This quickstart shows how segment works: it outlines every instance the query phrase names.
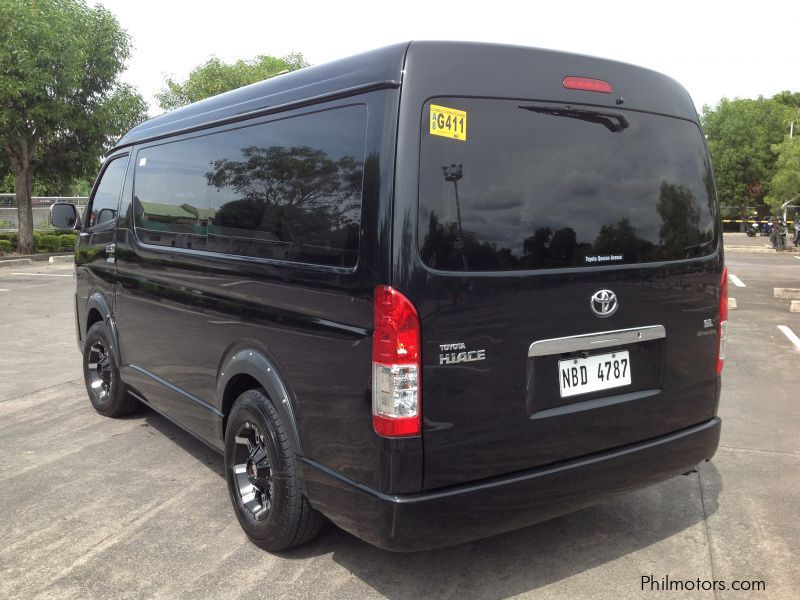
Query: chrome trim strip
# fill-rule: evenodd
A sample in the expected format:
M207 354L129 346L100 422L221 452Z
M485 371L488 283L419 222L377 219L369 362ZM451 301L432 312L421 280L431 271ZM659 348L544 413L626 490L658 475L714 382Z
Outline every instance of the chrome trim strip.
M663 325L648 326L564 337L541 340L533 342L529 348L528 357L542 356L623 345L658 339L666 337L666 331Z

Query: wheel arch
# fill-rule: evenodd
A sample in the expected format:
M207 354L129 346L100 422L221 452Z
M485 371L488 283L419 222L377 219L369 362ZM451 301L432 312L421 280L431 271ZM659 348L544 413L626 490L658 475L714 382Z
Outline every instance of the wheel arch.
M117 365L121 367L122 363L119 342L118 332L111 308L105 295L99 291L95 291L89 298L86 305L86 324L83 339L86 340L86 335L91 327L98 322L104 322L111 338L112 350Z
M287 426L287 431L292 448L296 455L303 456L302 447L294 403L288 388L285 384L275 361L263 350L249 346L240 346L227 353L222 362L217 376L217 398L219 399L222 413L220 439L224 441L227 419L237 397L246 390L257 388L263 388L283 421Z

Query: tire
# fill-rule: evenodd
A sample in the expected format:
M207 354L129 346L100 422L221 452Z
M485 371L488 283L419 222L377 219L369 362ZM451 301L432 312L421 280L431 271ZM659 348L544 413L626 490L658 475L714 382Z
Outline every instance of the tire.
M237 517L246 534L254 544L268 551L277 552L304 544L316 536L324 522L324 517L313 509L303 493L297 466L297 460L288 438L286 426L263 390L256 389L245 392L238 397L228 418L225 442L225 470L229 493Z
M125 416L135 411L139 407L136 399L129 395L125 386L121 379L114 355L113 348L107 326L104 322L98 322L90 327L85 340L83 350L83 367L85 384L90 401L97 412L104 416L117 418Z

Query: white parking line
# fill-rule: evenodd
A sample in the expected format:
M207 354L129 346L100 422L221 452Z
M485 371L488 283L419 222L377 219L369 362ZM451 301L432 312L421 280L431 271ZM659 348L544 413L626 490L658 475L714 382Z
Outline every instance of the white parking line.
M746 287L746 286L742 281L742 280L735 275L733 274L729 274L728 276L730 281L735 285L738 287Z
M778 329L791 341L798 350L800 350L800 339L788 326L782 325L777 325Z
M0 292L7 292L11 290L8 289L0 288Z
M32 273L16 272L12 272L11 275L24 276L39 276L62 277L72 277L72 274L62 274L40 273Z

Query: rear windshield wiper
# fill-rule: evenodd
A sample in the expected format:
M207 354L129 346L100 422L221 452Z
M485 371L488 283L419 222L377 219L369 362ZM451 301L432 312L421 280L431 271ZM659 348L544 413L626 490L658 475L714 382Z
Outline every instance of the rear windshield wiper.
M712 239L713 240L709 240L683 247L682 250L683 251L689 250L697 248L702 248L708 246L712 244L714 240Z
M629 122L623 114L615 112L608 112L591 109L579 108L568 106L550 106L528 105L519 105L520 108L534 112L556 116L572 118L595 123L602 125L612 132L620 132L629 127Z

